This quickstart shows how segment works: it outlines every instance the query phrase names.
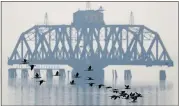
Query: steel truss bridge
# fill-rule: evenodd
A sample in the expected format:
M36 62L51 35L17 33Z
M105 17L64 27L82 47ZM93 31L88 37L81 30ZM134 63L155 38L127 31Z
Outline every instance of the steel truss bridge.
M8 59L8 65L19 64L23 59L27 59L33 64L67 64L73 67L77 64L102 64L102 67L109 65L138 65L153 66L157 65L162 66L162 65L169 66L173 66L173 62L170 57L158 33L143 25L96 25L86 26L64 25L36 25L21 34L10 57Z

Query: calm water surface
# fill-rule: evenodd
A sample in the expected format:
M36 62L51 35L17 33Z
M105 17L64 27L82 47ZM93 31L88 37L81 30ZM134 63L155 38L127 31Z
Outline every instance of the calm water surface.
M104 84L108 86L112 86L113 88L117 88L121 90L124 90L124 84L130 84L132 89L126 90L128 92L134 92L136 91L140 93L145 97L141 98L138 98L137 102L135 103L131 103L130 104L131 100L120 99L112 100L109 96L113 95L113 94L110 89L106 90L105 88L98 89L97 86L91 87L89 87L87 83L91 81L87 81L82 78L80 79L76 79L76 85L69 85L71 78L63 77L54 77L51 79L44 79L48 82L43 83L40 87L37 79L32 79L32 76L28 76L30 77L26 79L16 78L8 78L8 93L7 95L8 99L8 103L6 104L13 105L168 105L172 104L172 99L175 92L174 92L173 88L173 84L172 82L164 81L158 81L151 83L139 83L141 84L131 81L122 81L121 80L122 84L116 83L115 82L121 79L114 79L105 83Z

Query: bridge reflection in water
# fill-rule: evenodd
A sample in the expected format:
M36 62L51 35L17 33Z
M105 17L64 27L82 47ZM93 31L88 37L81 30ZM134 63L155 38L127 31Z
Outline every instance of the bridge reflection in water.
M17 105L126 105L131 104L130 100L120 99L115 100L111 100L109 96L113 94L110 90L107 90L103 88L98 90L97 86L91 87L89 87L86 83L91 81L84 81L85 78L80 79L76 79L77 83L75 86L69 85L69 81L72 79L68 77L61 78L55 77L51 78L47 78L44 80L48 81L44 83L40 86L36 79L32 79L29 75L30 78L13 78L9 77L8 80L8 88L9 96L8 94L9 106L10 104ZM136 84L129 80L123 82L124 84L120 84L116 83L118 79L116 78L115 77L109 86L122 90L123 88L126 83L131 85L132 89L128 90L131 91L135 92L135 91L139 92L145 96L143 98L139 98L137 102L133 105L162 105L170 103L169 100L170 100L168 95L170 95L173 84L165 81L160 81L158 85L146 84L147 86L136 85ZM108 85L109 84L104 83L104 84Z

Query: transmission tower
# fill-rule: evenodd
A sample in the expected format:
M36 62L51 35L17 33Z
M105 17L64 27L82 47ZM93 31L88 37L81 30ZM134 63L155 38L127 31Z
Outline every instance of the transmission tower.
M44 24L47 25L48 25L48 15L46 11L44 19Z
M86 3L86 8L87 10L91 10L91 6L89 1L87 2Z
M134 19L133 12L131 10L130 17L129 24L132 25L134 24Z

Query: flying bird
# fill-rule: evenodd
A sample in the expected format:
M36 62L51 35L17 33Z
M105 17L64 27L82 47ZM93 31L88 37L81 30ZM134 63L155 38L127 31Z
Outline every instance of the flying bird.
M105 88L107 89L111 88L113 87L109 86L107 87Z
M141 94L136 92L136 96L139 97L143 97Z
M91 77L87 77L89 78L85 80L95 80L91 78Z
M118 89L112 89L113 93L118 93L119 92Z
M37 65L28 65L31 67L31 71L35 68L33 67Z
M126 95L125 99L129 99L129 95L127 93L127 97Z
M91 64L88 68L89 69L84 71L93 71L92 66L91 68Z
M80 78L78 71L74 76L74 78Z
M113 96L110 96L112 100L114 97L114 100L118 98L120 98L120 96L115 95L111 95Z
M27 62L27 59L24 59L22 62L22 64L28 64L30 62Z
M70 83L72 85L76 84L75 83L73 79Z
M99 89L103 86L105 85L101 84L99 85L98 86Z
M111 89L114 90L119 90L117 89Z
M86 83L88 84L90 84L88 85L92 87L93 85L94 84L96 83Z
M131 98L134 100L130 102L134 102L132 103L136 102L137 98L137 96L132 96Z
M59 72L57 71L54 76L60 76Z
M41 78L39 74L37 73L36 73L34 78Z
M43 82L47 82L45 80L41 80L36 82L40 82L40 86Z
M130 85L125 85L125 89L130 89L129 86Z

